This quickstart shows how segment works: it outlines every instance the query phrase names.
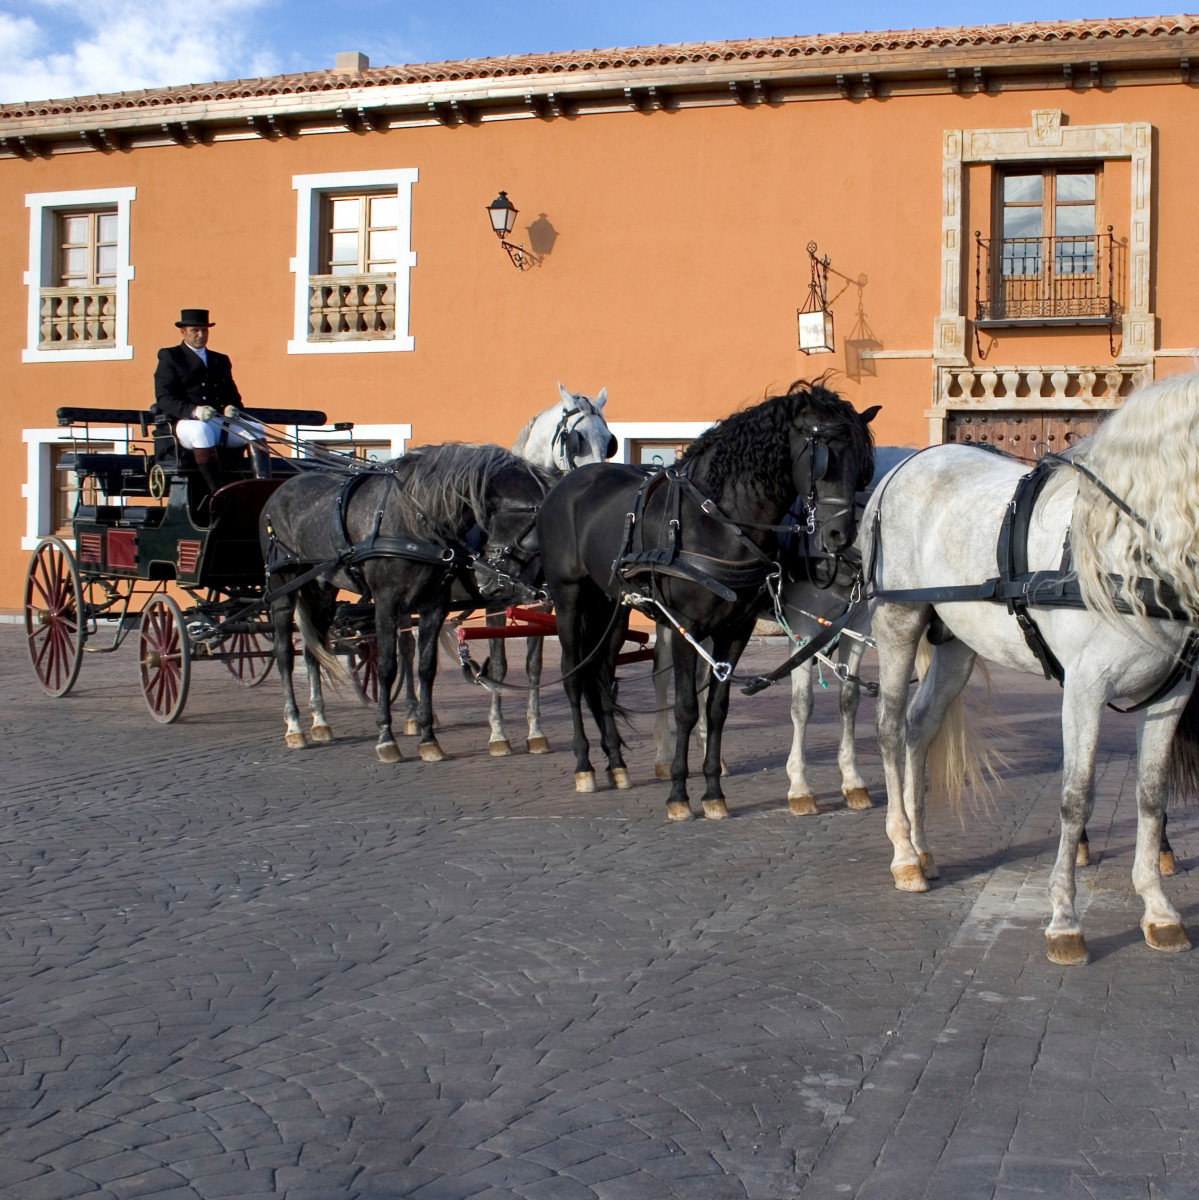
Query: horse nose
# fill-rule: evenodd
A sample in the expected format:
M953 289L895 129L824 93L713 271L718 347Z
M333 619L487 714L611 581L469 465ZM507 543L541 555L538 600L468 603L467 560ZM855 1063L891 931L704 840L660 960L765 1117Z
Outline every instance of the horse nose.
M826 550L836 551L845 547L848 541L846 532L839 524L825 525L823 533L823 539Z

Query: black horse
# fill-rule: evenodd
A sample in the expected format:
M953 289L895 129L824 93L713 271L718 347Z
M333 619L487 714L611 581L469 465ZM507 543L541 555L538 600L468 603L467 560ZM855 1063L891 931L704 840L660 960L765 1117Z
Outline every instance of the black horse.
M565 686L573 717L576 791L596 790L580 706L584 694L599 728L612 786L629 787L616 721L615 660L627 629L630 606L672 625L677 741L672 763L668 815L677 821L691 816L686 787L689 738L698 718L696 675L698 643L710 638L718 670L708 691L703 810L710 819L728 816L721 786L721 734L728 708L729 676L746 645L763 602L767 579L777 571L777 527L799 496L810 528L819 530L824 552L837 555L855 536L854 493L871 479L874 449L867 425L878 409L861 414L824 387L797 382L790 391L726 418L695 441L673 468L651 475L633 466L607 464L582 467L554 487L542 506L537 521L543 569L557 616Z
M436 672L437 637L450 603L450 587L462 579L481 600L520 591L537 571L535 513L551 482L545 473L501 447L451 443L417 448L402 457L360 474L306 472L286 481L267 501L259 525L267 568L276 661L283 684L288 747L305 746L293 689L292 617L295 613L310 677L311 740L325 743L333 736L324 713L321 667L340 677L343 667L325 647L340 588L372 599L378 651L378 758L387 763L402 758L392 732L390 700L397 669L397 628L401 617L418 614L420 691L417 717L421 759L433 762L445 757L432 731L432 687Z

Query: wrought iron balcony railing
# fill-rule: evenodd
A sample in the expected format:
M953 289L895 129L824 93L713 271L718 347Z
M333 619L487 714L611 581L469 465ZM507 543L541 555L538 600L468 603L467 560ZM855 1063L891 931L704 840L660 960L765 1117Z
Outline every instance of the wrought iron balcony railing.
M1115 289L1119 274L1116 260L1120 250L1109 225L1106 233L1086 236L986 239L976 230L976 324L1116 324L1122 311Z

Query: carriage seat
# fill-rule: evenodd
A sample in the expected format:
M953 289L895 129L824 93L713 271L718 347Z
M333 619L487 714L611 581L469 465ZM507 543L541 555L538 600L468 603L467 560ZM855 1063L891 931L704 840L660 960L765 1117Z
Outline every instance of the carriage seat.
M148 461L146 455L136 454L102 453L68 453L61 456L57 470L74 471L81 477L94 476L100 489L107 496L149 496Z

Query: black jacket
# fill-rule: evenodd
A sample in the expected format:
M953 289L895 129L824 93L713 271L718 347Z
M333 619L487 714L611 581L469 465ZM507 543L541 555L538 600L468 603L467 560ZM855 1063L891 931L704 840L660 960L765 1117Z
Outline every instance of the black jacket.
M194 418L194 409L207 404L221 413L227 405L241 406L241 396L233 379L230 358L211 349L207 350L207 368L197 354L181 344L159 350L154 379L156 408L160 416L174 421Z

